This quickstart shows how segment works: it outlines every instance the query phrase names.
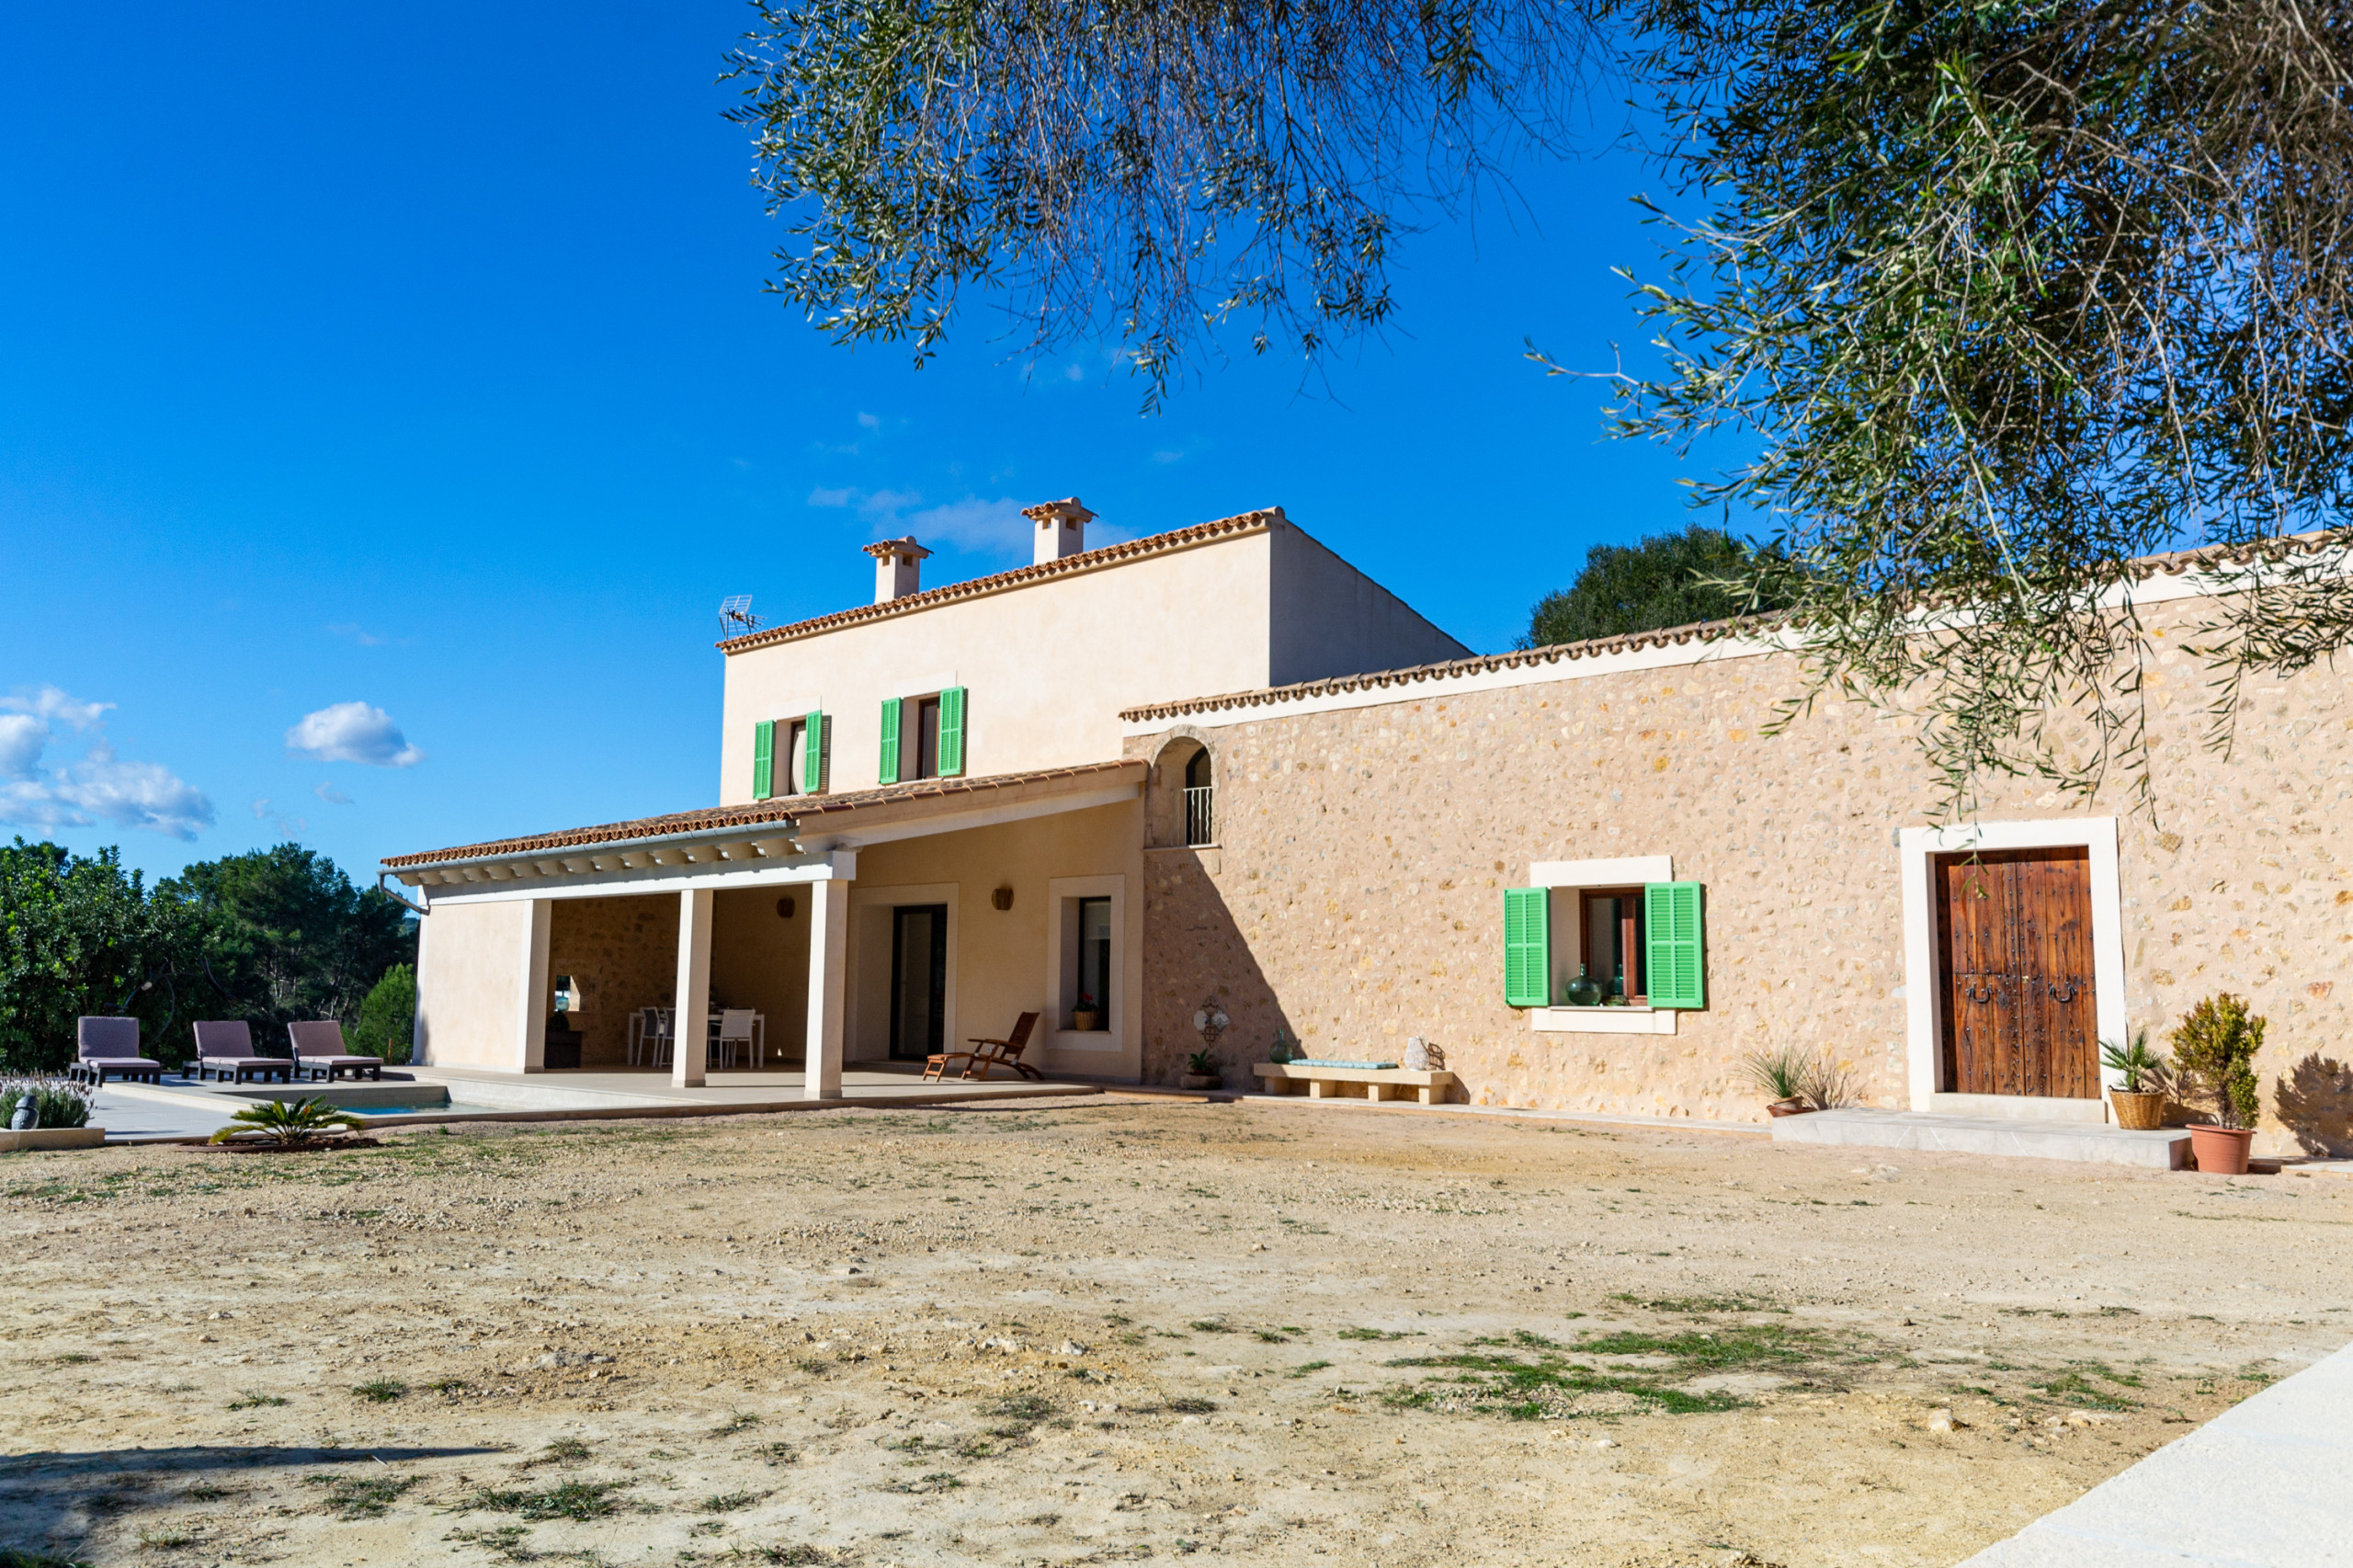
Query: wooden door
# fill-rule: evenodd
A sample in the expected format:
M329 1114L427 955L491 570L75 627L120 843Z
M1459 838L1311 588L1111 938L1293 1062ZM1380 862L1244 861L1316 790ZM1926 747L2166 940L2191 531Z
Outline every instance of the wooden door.
M1944 1003L1943 1079L1949 1092L2087 1098L2100 1096L2091 939L2088 850L2078 847L1941 856L1935 863L1941 990Z

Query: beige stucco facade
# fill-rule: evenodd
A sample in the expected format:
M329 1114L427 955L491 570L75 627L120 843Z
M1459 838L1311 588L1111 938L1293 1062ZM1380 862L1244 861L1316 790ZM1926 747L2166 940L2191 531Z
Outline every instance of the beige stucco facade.
M966 690L965 765L969 774L1010 774L1100 760L1120 754L1121 710L1140 704L1461 656L1469 651L1274 511L1250 515L1198 530L1199 540L1126 556L1084 557L963 597L919 597L846 621L737 640L727 656L718 799L724 804L753 800L753 727L823 710L831 725L830 788L839 792L879 785L882 702L957 687Z
M1791 1042L1822 1050L1849 1067L1869 1104L1951 1109L1921 1076L1919 930L1907 931L1905 837L1937 826L1939 800L1906 717L1832 700L1772 738L1760 730L1802 681L1792 654L1730 642L1650 642L1518 664L1134 717L1126 744L1132 757L1173 760L1205 744L1219 778L1217 846L1148 852L1146 1075L1166 1078L1199 1042L1188 1021L1205 990L1224 998L1233 1061L1261 1060L1278 1025L1322 1056L1394 1058L1411 1035L1437 1044L1475 1104L1759 1120L1762 1098L1740 1074L1745 1052ZM2342 979L2353 934L2353 711L2342 674L2319 669L2256 689L2228 758L2200 745L2205 673L2195 658L2168 650L2152 673L2157 810L2137 810L2122 784L2089 801L2022 781L1990 782L1971 821L2015 826L2020 845L2112 842L2109 888L2092 891L2121 979L2102 1000L2103 1035L2145 1024L2161 1039L2191 1002L2219 990L2245 994L2271 1022L2264 1056L2266 1144L2346 1149L2353 1096ZM1705 885L1708 1006L1659 1019L1505 1006L1502 890L1543 881L1547 863L1672 863L1671 878ZM2195 606L2177 602L2150 611L2173 650ZM1165 818L1171 767L1154 773L1146 812Z

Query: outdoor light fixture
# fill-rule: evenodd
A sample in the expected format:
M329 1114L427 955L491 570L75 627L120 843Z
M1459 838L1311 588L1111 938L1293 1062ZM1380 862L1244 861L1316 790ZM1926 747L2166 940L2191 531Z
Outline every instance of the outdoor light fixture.
M1000 912L1009 910L1012 906L1015 893L1009 885L1002 885L994 890L991 896L993 907Z
M792 919L795 914L795 902L790 895L778 898L776 908L778 915L783 919Z

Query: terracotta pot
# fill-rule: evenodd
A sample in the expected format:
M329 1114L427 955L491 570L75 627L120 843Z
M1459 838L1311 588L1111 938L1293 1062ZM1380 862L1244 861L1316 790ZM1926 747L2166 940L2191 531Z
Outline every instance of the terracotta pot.
M1182 1087L1198 1090L1215 1089L1222 1087L1222 1076L1215 1074L1185 1074L1181 1078Z
M1801 1097L1791 1097L1768 1103L1767 1108L1770 1116L1777 1118L1812 1112L1815 1108Z
M2253 1131L2202 1124L2190 1126L2192 1152L2197 1169L2203 1175L2247 1175Z
M2153 1131L2161 1127L2167 1096L2162 1091L2131 1091L2110 1089L2108 1094L2115 1111L2117 1125L2122 1130Z

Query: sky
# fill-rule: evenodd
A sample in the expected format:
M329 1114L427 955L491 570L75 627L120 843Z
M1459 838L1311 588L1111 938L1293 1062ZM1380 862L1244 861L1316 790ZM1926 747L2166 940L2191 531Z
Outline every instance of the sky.
M1516 170L1520 199L1405 241L1394 278L1400 324L1304 381L1296 360L1233 360L1145 418L1138 384L1100 350L1025 364L976 316L920 371L900 348L838 348L763 290L776 243L719 70L751 13L736 0L632 5L162 7L139 14L0 2L0 833L120 853L150 877L292 837L372 883L381 856L713 803L718 787L719 601L744 593L769 623L870 600L871 540L911 530L932 550L927 585L1027 562L1018 506L1074 494L1102 518L1093 538L1135 537L1272 505L1474 649L1507 648L1539 596L1571 580L1589 546L1680 528L1688 521L1672 453L1605 437L1599 382L1546 376L1524 357L1529 338L1563 364L1605 370L1644 335L1613 266L1657 271L1655 239L1631 202L1656 176L1610 151Z

